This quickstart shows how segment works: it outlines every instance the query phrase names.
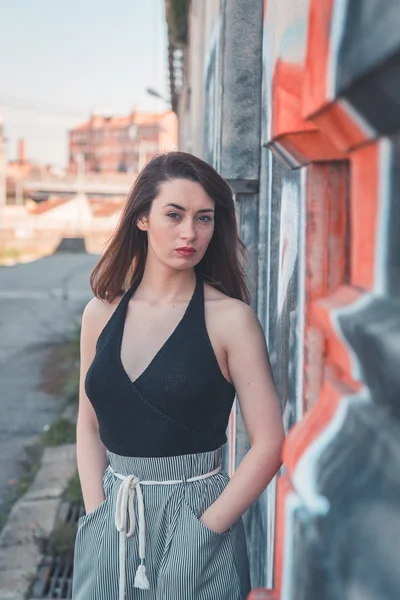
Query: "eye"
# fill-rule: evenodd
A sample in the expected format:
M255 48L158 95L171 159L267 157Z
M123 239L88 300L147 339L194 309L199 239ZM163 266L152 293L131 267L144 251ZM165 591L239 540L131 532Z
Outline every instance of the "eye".
M171 212L167 214L168 217L174 220L178 220L180 218L180 214L175 212Z
M210 216L206 215L201 215L199 218L200 221L204 222L208 222L212 221L212 218Z

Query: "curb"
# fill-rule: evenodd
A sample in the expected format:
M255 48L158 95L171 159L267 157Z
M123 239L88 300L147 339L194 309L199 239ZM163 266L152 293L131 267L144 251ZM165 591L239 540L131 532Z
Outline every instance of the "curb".
M40 467L28 492L15 503L0 536L0 600L25 600L41 559L41 555L35 540L36 536L48 536L54 528L66 482L76 473L76 444L71 444L45 448L43 454Z

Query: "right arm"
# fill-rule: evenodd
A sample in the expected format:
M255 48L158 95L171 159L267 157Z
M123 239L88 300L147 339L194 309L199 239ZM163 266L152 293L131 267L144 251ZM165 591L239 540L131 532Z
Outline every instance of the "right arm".
M79 405L76 435L77 439L77 458L78 470L84 501L86 513L92 512L105 498L102 484L104 472L107 466L106 449L100 438L98 421L93 407L86 394L84 384L87 371L94 358L97 340L102 329L111 315L110 305L106 306L101 300L94 298L88 304L83 312L82 321L80 347L80 372Z

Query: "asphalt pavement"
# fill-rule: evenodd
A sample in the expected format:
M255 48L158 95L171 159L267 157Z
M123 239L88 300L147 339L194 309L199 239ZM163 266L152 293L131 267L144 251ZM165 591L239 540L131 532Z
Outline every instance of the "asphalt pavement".
M31 263L17 265L12 267L0 267L0 455L1 459L0 476L0 511L10 488L10 481L17 481L23 472L20 462L24 457L24 448L37 441L45 426L55 418L61 407L61 399L44 380L46 373L45 365L51 360L52 353L70 338L80 321L83 308L92 296L89 284L90 273L99 256L88 254L56 254Z

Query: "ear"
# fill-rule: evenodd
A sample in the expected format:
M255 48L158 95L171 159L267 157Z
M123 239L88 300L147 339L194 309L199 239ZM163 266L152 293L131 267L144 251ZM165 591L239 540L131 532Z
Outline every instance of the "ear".
M146 216L143 216L137 220L136 224L138 228L142 231L147 231L148 227L148 221Z

